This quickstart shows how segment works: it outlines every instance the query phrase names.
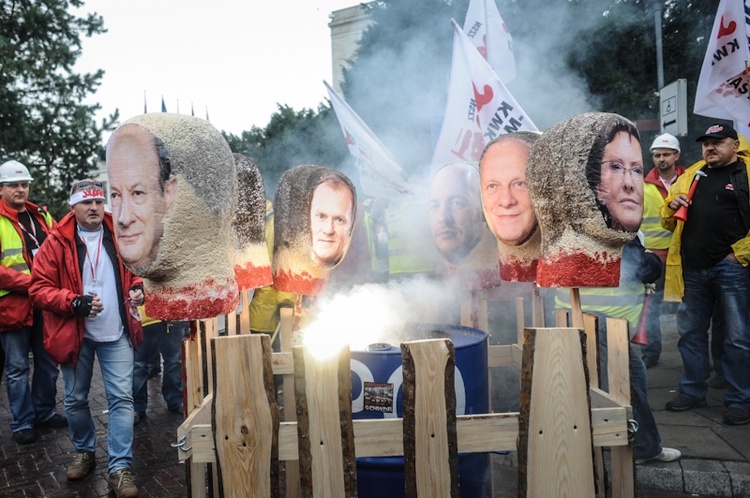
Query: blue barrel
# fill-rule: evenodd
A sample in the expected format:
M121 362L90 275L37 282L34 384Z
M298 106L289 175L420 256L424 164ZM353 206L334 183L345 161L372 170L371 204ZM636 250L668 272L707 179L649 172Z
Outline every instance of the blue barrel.
M352 412L355 419L401 418L403 398L402 389L402 363L400 347L393 338L387 341L370 344L367 351L351 351L352 387ZM459 326L428 324L410 324L405 327L402 333L394 334L399 342L428 339L447 338L453 342L455 349L455 361L456 415L483 414L489 412L488 378L488 334L481 330ZM404 462L402 457L371 457L357 459L358 494L360 498L401 497L405 496ZM459 472L461 496L476 498L490 495L490 459L487 453L459 454Z

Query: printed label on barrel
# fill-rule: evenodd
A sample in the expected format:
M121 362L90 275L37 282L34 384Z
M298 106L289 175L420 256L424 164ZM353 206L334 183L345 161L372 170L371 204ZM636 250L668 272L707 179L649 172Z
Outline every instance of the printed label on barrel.
M394 413L394 384L390 383L384 383L364 382L364 411L383 413Z

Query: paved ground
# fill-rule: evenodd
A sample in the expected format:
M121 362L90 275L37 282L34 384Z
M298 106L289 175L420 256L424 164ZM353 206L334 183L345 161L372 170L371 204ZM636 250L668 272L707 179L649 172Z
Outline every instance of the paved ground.
M750 426L728 427L721 423L723 411L722 395L724 391L711 389L708 407L681 413L672 413L664 410L664 403L672 398L681 372L681 360L676 346L677 338L673 315L663 315L662 320L664 335L664 352L660 363L649 371L649 396L659 424L664 445L679 448L685 456L681 462L637 466L638 496L642 498L671 498L680 496L721 497L750 497ZM0 497L95 497L107 495L106 476L106 402L100 377L97 373L92 386L92 406L99 436L96 473L81 482L69 483L66 479L66 468L71 459L72 446L67 429L43 429L37 431L38 441L30 445L19 446L12 441L9 426L10 417L4 381L0 387ZM150 402L146 420L135 428L134 476L143 497L187 496L184 465L178 463L176 450L169 446L175 441L175 431L181 420L180 416L168 412L159 392L160 382L152 379L149 383ZM496 497L515 496L515 469L512 456L495 458L495 467L504 485L497 490ZM58 400L62 399L62 383L60 379ZM58 412L64 413L61 404Z
M0 497L99 497L108 495L106 479L107 459L106 444L107 404L97 364L91 390L90 402L97 431L97 467L94 474L81 481L69 482L66 478L66 469L72 458L73 446L70 440L68 429L37 429L37 442L27 445L18 445L13 442L9 425L11 418L7 401L7 393L4 380L0 389ZM160 380L149 380L149 407L146 420L136 426L133 453L133 468L135 480L142 497L162 497L187 496L185 465L177 463L177 451L169 446L175 441L176 429L183 417L169 412L160 394ZM62 403L62 377L58 381L58 412L64 414Z

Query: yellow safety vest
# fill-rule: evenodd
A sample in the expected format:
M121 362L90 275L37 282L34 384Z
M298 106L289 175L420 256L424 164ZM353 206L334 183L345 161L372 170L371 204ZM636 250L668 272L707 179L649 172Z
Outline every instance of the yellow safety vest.
M659 211L664 202L664 200L656 185L649 183L644 183L644 207L643 220L640 228L644 235L644 247L647 249L657 249L664 250L669 248L672 232L662 227Z
M4 216L0 216L0 241L1 245L0 260L0 265L27 274L31 273L23 254L23 242L11 220ZM4 289L0 289L0 297L10 294L10 290Z
M583 288L579 289L582 312L596 313L613 318L624 318L628 320L631 335L637 330L645 296L645 287L642 283L634 282L625 282L618 287L606 288ZM555 297L556 308L571 309L569 288L558 288Z
M0 215L0 265L4 266L29 275L31 273L23 254L23 241L21 237L18 233L12 221L6 217ZM53 220L50 214L46 212L38 211L42 216L49 227L53 225ZM10 293L10 290L4 289L0 289L0 298Z
M395 207L389 207L386 212L386 222L388 238L388 258L390 275L396 275L429 272L433 272L438 262L438 258L433 258L418 251L418 245L414 245L414 228L413 213L408 213L406 204L402 204Z

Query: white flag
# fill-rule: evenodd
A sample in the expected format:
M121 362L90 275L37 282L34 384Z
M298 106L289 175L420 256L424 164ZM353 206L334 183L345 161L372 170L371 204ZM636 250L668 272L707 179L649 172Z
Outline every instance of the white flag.
M387 199L402 199L404 194L412 191L405 178L404 172L387 149L369 128L344 100L328 83L324 82L330 96L332 104L350 152L355 159L355 163L360 174L361 187L365 195Z
M452 64L447 102L440 134L432 157L432 168L433 172L445 165L455 162L477 162L486 144L502 134L518 131L537 131L537 127L518 104L497 75L479 53L457 24L453 20L454 34Z
M467 36L504 83L508 83L514 79L516 75L515 61L512 49L512 39L501 17L494 0L470 0L463 29Z
M747 65L750 61L750 16L746 19L742 0L721 0L718 9L702 67L696 93L694 112L705 116L733 120L750 127L750 97L748 81Z

